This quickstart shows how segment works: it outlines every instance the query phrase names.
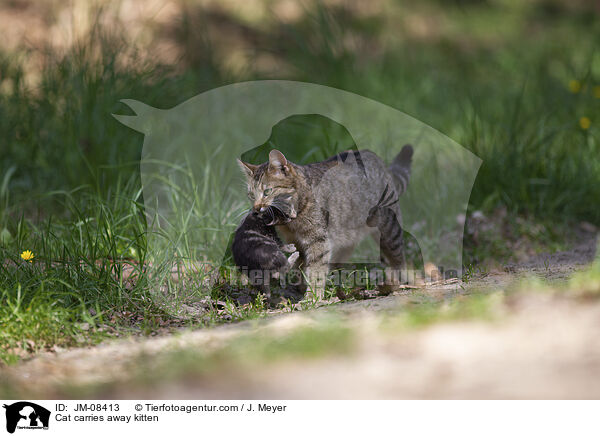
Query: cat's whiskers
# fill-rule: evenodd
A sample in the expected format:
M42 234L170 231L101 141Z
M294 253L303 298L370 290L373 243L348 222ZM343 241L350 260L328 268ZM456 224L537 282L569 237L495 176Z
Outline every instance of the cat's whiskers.
M274 224L275 222L275 213L272 206L268 206L270 207L267 207L266 211L268 214L271 220L269 224L270 225Z

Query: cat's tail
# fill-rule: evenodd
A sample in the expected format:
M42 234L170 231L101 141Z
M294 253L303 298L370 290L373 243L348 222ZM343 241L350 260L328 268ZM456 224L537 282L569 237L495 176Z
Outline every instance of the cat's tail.
M403 146L402 150L399 153L394 159L392 163L389 167L389 169L394 179L398 195L400 195L405 192L408 187L411 173L411 169L413 152L413 147L408 144Z

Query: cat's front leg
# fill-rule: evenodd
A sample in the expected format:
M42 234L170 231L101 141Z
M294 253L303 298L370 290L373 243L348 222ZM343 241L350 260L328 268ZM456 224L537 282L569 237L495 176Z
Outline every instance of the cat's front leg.
M305 273L307 284L307 288L305 296L305 300L311 301L311 298L318 301L324 299L326 281L329 270L328 265L314 265L305 269Z
M329 271L330 251L327 241L324 236L308 246L305 253L306 266L305 271L305 277L308 287L305 299L312 297L317 300L323 300L326 282Z

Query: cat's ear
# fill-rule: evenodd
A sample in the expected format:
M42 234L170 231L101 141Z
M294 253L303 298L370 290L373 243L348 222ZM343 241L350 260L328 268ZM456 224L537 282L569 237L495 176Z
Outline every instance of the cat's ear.
M254 165L249 163L244 162L239 159L237 159L238 164L240 168L247 178L250 179L253 177L255 172L258 167L258 165Z
M283 154L279 150L274 149L269 152L269 169L273 171L278 171L286 173L289 171L289 165L287 160Z

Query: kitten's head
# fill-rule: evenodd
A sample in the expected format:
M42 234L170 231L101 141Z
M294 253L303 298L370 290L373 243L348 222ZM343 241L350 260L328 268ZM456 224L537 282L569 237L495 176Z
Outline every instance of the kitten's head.
M283 224L296 218L298 195L297 189L299 173L280 151L272 150L269 154L269 161L260 165L254 165L237 160L239 165L246 178L249 199L253 202L253 211L268 214L274 218L269 225Z

